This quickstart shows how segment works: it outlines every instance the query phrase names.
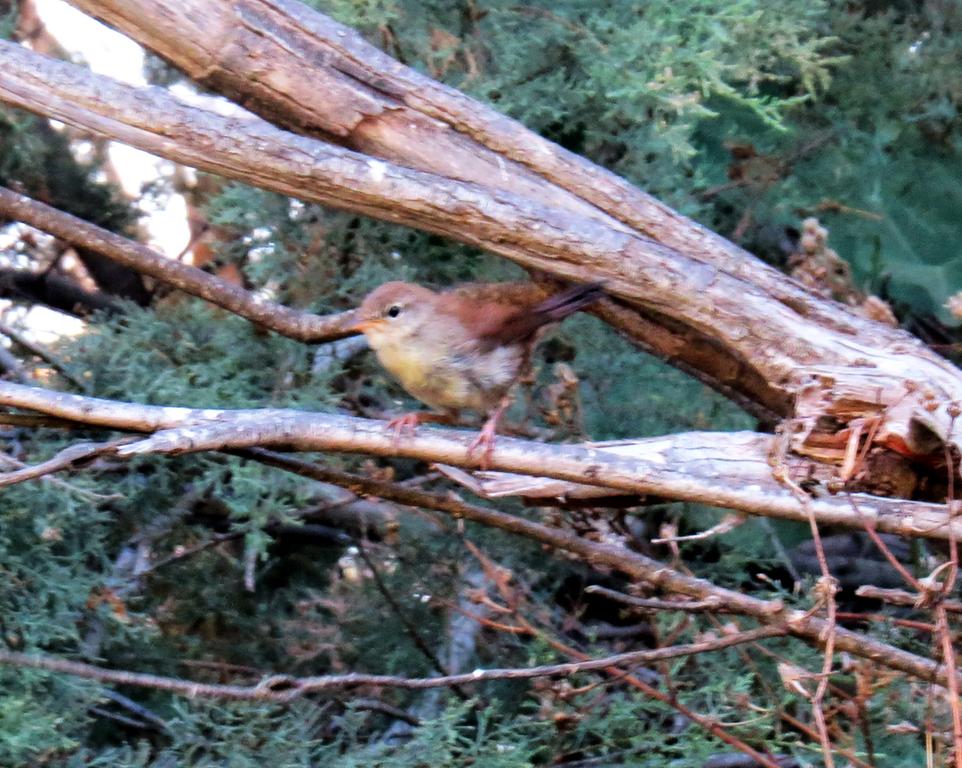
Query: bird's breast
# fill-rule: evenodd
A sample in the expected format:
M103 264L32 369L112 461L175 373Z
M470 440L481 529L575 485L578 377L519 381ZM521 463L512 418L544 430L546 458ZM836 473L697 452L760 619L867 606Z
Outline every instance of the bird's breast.
M377 352L380 362L411 395L434 408L487 410L494 406L510 387L518 376L523 357L521 348L515 345L505 346L485 351L469 347L433 346L415 342L406 344L384 345Z
M436 367L436 362L431 355L427 354L422 350L409 345L389 344L377 349L377 356L383 366L407 389L420 386L430 378L431 370Z

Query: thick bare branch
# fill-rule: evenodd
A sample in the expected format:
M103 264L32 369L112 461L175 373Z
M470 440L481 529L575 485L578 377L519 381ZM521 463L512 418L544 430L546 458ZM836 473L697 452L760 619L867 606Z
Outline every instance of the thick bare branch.
M479 461L467 449L475 433L459 430L419 428L416 434L398 444L382 422L333 414L277 409L231 410L183 408L139 405L57 392L0 381L0 404L114 429L157 434L118 448L118 456L154 453L177 453L281 445L305 451L342 451L406 457L473 468ZM808 521L804 503L774 479L768 461L772 451L772 436L745 432L737 433L693 433L634 441L629 456L589 445L556 445L499 437L490 464L495 469L594 486L630 494L648 494L729 508L756 515ZM949 518L945 506L854 494L857 511L846 498L821 495L808 502L819 523L862 529L868 520L881 532L946 540L952 530L959 532L962 521Z
M71 0L75 6L113 26L170 60L196 81L227 96L278 125L340 143L405 166L516 193L539 202L605 220L623 222L636 231L731 274L765 287L781 302L824 325L851 333L865 327L847 310L815 299L812 294L728 241L678 213L612 173L556 145L495 110L396 61L364 40L358 33L293 0L236 0L229 4L200 0L169 0L162 5L148 0Z
M459 126L450 126L447 114L432 114L409 104L411 87L423 79L425 86L437 86L368 44L354 31L298 3L246 0L227 3L181 0L159 4L151 2L101 2L82 0L74 3L78 8L110 24L175 64L198 83L224 95L279 126L410 167L511 192L619 226L617 221L590 203L544 180L500 151L487 148ZM490 109L461 96L479 109L494 114Z

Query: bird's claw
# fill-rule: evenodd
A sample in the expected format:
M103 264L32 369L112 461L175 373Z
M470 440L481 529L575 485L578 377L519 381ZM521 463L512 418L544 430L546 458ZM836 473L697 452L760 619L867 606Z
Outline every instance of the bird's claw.
M394 418L388 422L387 428L393 431L393 446L396 451L399 447L402 435L406 432L413 436L421 420L421 415L416 412L410 412Z

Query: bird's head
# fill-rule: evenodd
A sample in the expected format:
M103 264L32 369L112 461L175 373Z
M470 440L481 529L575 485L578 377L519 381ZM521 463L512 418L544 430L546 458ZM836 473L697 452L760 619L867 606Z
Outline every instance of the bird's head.
M397 344L416 335L430 322L437 294L426 288L414 284L397 281L381 285L366 297L357 311L357 320L351 329L363 332L374 349Z

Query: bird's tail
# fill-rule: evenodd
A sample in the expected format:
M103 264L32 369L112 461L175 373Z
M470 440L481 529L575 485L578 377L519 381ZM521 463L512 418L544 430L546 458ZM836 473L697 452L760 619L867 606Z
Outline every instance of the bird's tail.
M533 308L532 315L544 317L543 323L556 322L561 320L573 313L581 310L603 297L602 282L594 282L586 284L574 286L548 298Z
M540 327L563 320L566 317L590 305L604 296L601 281L571 287L553 295L530 308L519 310L517 314L506 321L491 338L491 343L510 343L523 340L533 335Z

